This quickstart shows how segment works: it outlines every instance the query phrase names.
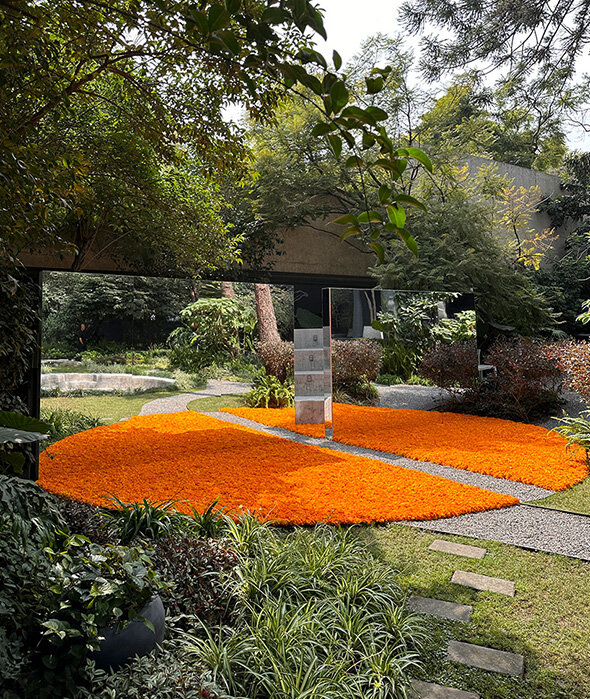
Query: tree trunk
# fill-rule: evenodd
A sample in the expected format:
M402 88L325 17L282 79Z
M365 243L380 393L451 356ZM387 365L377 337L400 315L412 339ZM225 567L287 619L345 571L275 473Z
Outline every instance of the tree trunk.
M221 291L222 297L227 298L235 298L235 293L233 285L233 282L229 281L221 281Z
M276 342L280 341L280 336L278 331L275 313L270 291L270 286L267 284L254 284L259 336L261 342Z

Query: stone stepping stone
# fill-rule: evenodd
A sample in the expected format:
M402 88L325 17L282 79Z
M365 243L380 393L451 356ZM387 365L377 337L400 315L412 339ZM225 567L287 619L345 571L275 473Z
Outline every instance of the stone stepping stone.
M509 675L522 678L524 674L524 658L522 655L467 643L450 640L448 646L447 653L447 657L450 661L459 663L485 670Z
M483 591L491 591L513 597L515 596L515 583L504 579L496 578L464 571L456 570L451 578L451 582L478 590Z
M419 680L411 680L413 692L412 696L418 699L479 699L479 695L472 692L461 690Z
M407 607L413 611L419 613L461 622L469 622L473 610L472 606L412 595L408 600Z
M435 539L429 547L429 550L442 552L471 558L480 559L484 558L487 552L488 551L484 548L466 545L443 540Z

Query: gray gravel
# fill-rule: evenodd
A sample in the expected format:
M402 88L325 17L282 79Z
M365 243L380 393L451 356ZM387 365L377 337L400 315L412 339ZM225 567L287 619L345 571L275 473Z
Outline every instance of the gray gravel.
M192 392L188 392L165 398L156 399L144 404L140 411L139 415L148 415L162 413L180 412L187 409L188 404L195 399L230 394L240 394L245 393L251 390L250 385L245 383L217 380L209 380L205 389Z
M399 384L400 385L386 386L376 385L379 395L379 403L380 407L384 407L402 409L435 410L441 407L447 395L444 391L437 387Z
M561 554L590 561L590 517L532 506L521 505L513 507L477 513L461 515L457 517L419 522L405 522L404 524L427 530L489 540L547 552Z
M262 432L305 444L318 446L367 458L375 459L407 468L428 473L461 483L475 486L499 493L511 495L522 501L528 501L542 498L552 495L554 491L474 472L411 459L364 448L305 436L281 428L271 427L228 413L207 413L213 417L256 429Z

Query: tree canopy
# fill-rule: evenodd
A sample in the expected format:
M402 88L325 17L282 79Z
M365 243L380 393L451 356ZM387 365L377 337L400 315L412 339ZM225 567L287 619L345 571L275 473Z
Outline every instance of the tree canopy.
M122 200L129 201L128 192L99 191L98 179L87 181L94 168L105 169L96 153L65 146L69 134L71 147L85 118L104 136L99 117L107 114L113 140L126 132L133 147L150 150L159 164L143 177L155 200L156 223L149 238L159 240L168 220L164 201L172 188L174 197L187 185L182 173L199 174L196 196L186 202L186 218L197 213L197 225L191 230L194 240L202 236L203 224L213 224L219 204L214 191L221 175L241 176L247 168L247 150L242 131L222 118L224 106L242 104L256 121L271 121L278 102L293 92L316 105L319 121L312 130L315 137L323 138L337 156L350 148L349 165L357 168L361 177L375 177L383 182L383 203L391 212L390 217L372 220L366 199L360 213L350 213L349 234L368 226L376 239L371 243L380 254L376 238L387 225L412 244L402 220L403 195L395 186L411 158L430 168L430 160L418 149L398 148L383 125L387 111L356 99L340 71L342 58L335 51L329 63L313 46L313 34L326 36L320 11L308 0L207 0L198 4L171 0L26 0L17 3L0 1L0 121L2 128L0 159L2 168L0 228L5 245L13 250L46 245L55 247L68 242L64 217L79 229L90 223L96 228L96 197L113 196L117 206L108 211L115 238L121 213L127 230L138 231L138 220ZM218 239L209 242L199 263L230 256L223 226ZM378 94L390 69L376 67L364 82L364 94ZM116 179L121 172L115 163L113 168L106 175ZM206 201L198 211L197 197ZM351 153L366 150L365 157Z

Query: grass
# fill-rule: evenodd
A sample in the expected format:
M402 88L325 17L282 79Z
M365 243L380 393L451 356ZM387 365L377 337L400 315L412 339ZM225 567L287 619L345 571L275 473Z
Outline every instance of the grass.
M231 408L243 407L245 404L243 394L227 394L225 395L208 397L192 400L187 407L188 409L196 412L217 412L226 407Z
M529 502L528 505L544 507L557 510L590 515L590 476L583 481L564 491L558 492L546 498Z
M590 641L588 633L588 600L590 596L590 563L557 555L531 552L502 544L444 534L446 540L486 547L488 553L483 560L475 560L428 550L429 544L441 535L424 533L404 524L364 529L363 536L373 542L398 574L398 580L406 590L424 596L473 605L473 620L467 624L434 619L428 619L430 632L423 656L425 670L415 676L421 679L478 693L482 699L588 699L590 695ZM450 638L523 654L525 658L525 679L521 680L450 663L445 659L446 643ZM492 593L480 592L449 583L452 573L457 569L514 580L517 592L514 598Z
M67 396L47 397L41 399L41 408L52 410L60 408L73 410L89 415L103 418L106 423L112 423L138 414L144 404L153 400L177 395L183 391L156 391L148 393L123 395L93 395L77 397Z

